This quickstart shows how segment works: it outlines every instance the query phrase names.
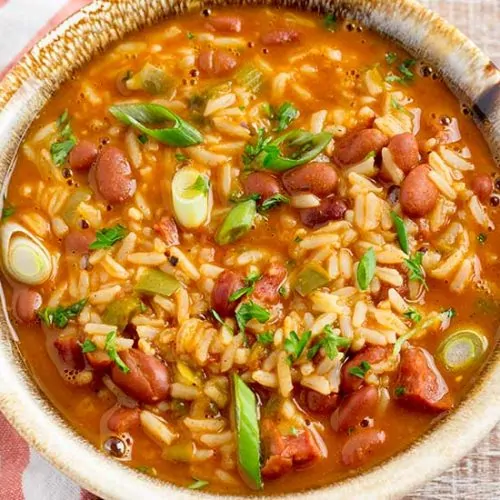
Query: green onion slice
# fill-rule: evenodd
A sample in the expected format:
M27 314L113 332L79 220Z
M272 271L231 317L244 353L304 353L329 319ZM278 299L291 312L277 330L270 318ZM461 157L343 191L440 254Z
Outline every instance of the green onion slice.
M314 160L323 150L328 145L333 135L327 132L323 132L316 134L303 130L293 130L275 139L265 146L263 152L259 155L258 160L262 167L268 170L282 172Z
M150 103L144 104L132 104L114 105L109 108L110 113L117 119L126 124L134 127L143 133L155 139L160 142L171 146L182 147L192 146L203 142L203 136L198 130L171 111L162 105ZM165 122L170 122L171 126L163 128L149 128L144 124L153 125L165 124Z
M232 243L240 238L251 229L256 213L256 203L254 199L249 199L234 206L224 219L215 236L216 243L220 245L224 245Z
M473 330L466 329L455 332L442 342L438 348L437 352L437 356L448 370L454 372L464 371L479 360L485 352L488 346L488 342L485 336Z

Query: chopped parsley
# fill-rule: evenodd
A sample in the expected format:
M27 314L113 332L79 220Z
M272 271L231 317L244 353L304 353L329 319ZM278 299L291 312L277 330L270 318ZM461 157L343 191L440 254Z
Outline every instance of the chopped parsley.
M287 290L285 286L280 286L278 290L278 292L281 297L285 297L287 293Z
M326 325L323 331L324 333L323 337L314 345L308 350L307 356L309 360L312 360L320 349L323 348L328 358L333 359L337 357L339 353L338 348L345 348L349 347L351 342L349 339L336 335L331 325Z
M449 308L442 311L441 310L441 314L447 319L451 319L454 318L457 314L455 309L453 308Z
M387 63L388 64L390 65L394 63L397 59L397 54L393 52L389 52L385 54L385 59Z
M364 291L367 290L375 274L376 266L376 258L374 248L369 248L362 257L358 265L357 272L357 281L360 289Z
M234 333L233 329L226 323L215 309L211 309L210 311L213 316L217 322L224 326L232 333Z
M198 175L198 176L195 182L190 186L186 188L186 191L193 191L198 192L204 195L208 193L210 185L210 181L206 176L202 175Z
M259 212L266 212L282 204L289 204L289 198L279 193L273 195L262 202L262 203L258 208Z
M479 244L483 245L487 240L487 235L483 233L481 233L477 236L477 240Z
M272 332L268 331L257 335L257 342L264 345L272 344L274 341L274 336Z
M284 345L285 350L289 355L288 359L290 363L292 363L300 358L311 337L311 331L305 331L300 338L295 331L291 331L289 337L285 340Z
M145 144L147 143L149 139L147 135L145 134L141 134L137 136L138 140L143 144Z
M116 330L112 330L107 334L104 348L106 352L110 358L118 367L120 371L127 374L130 370L120 357L116 349Z
M400 397L404 395L406 392L406 388L402 386L397 386L399 387L396 387L394 392L396 397Z
M250 301L241 304L237 309L235 314L237 323L240 331L243 332L245 331L246 325L250 320L255 319L262 324L267 322L270 318L270 313L264 308L260 306L252 301Z
M189 485L188 488L194 490L202 489L203 488L208 485L209 485L209 482L205 480L202 480L194 478L194 482Z
M417 281L421 283L427 291L428 287L425 278L424 271L422 266L423 252L416 252L413 257L408 258L403 260L409 271L409 279L412 281Z
M147 474L152 476L156 476L157 474L157 472L155 468L147 466L138 466L134 468L139 472Z
M189 40L193 40L195 37L195 36L192 32L188 32L187 35L186 35Z
M245 279L245 286L237 290L229 296L229 302L235 301L246 295L251 294L254 290L256 282L261 278L261 274L257 273L250 273Z
M412 82L414 78L414 74L411 69L416 63L415 59L407 59L400 63L397 68L400 74L399 75L392 73L386 76L385 80L389 83L399 83L403 85L406 85Z
M262 153L272 140L272 137L265 137L265 128L260 128L257 133L256 140L254 144L247 144L244 149L244 152L242 158L244 164L247 169L250 165L260 153Z
M390 102L392 108L397 110L401 110L403 108L401 104L398 103L394 97L391 97Z
M4 198L4 204L1 215L1 219L2 223L4 221L15 213L15 207L8 203L5 197Z
M52 160L56 166L60 167L65 163L70 152L73 149L77 142L69 122L69 114L67 108L58 118L56 121L60 139L52 144L50 148L50 152Z
M276 111L271 108L272 114L272 118L278 122L276 128L272 129L276 132L281 132L287 129L291 123L293 121L299 117L299 111L295 108L293 104L289 102L284 102Z
M54 308L50 307L45 308L39 311L38 315L45 324L50 327L56 327L62 329L66 327L71 319L75 318L80 314L87 302L87 299L83 299L68 306L62 306L60 305Z
M337 20L336 15L332 13L328 13L324 18L323 20L323 24L326 30L331 32L335 32L337 28Z
M123 225L119 224L109 228L104 228L96 233L96 240L89 245L89 249L94 250L110 248L116 243L124 239L128 232L126 228Z
M417 311L413 309L410 309L403 314L403 315L414 323L417 323L421 321L422 317L422 315Z
M176 153L175 155L175 159L179 162L185 162L189 160L189 158L185 155L181 153Z
M348 371L348 373L359 378L364 379L367 372L370 370L371 366L367 361L362 361L359 366L351 367Z
M375 158L376 156L376 152L373 150L368 153L367 154L363 160L364 161L365 161L371 158Z
M84 353L88 353L93 352L97 350L97 347L95 343L89 339L86 339L81 345L83 354Z

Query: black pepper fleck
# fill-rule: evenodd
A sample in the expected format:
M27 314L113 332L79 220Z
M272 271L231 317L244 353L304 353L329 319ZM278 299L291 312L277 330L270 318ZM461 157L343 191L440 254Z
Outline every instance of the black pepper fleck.
M495 189L498 191L500 191L500 178L497 178L495 181Z
M69 168L63 168L62 172L62 176L66 179L68 179L72 177L72 170Z
M421 75L424 77L431 77L433 74L433 69L431 66L425 65L421 67Z
M395 204L399 201L400 191L400 187L396 185L391 185L388 190L388 200L391 204Z
M206 8L202 10L202 14L204 17L208 17L210 16L212 12L211 13L211 9Z
M247 44L248 48L253 48L255 45L256 44L252 41L249 41Z
M269 49L265 48L263 48L262 51L264 54L268 54L269 53Z
M497 196L492 196L490 199L490 205L494 207L496 207L498 206L500 202L500 198Z
M168 259L169 263L173 266L175 267L178 263L178 258L174 256L169 256Z
M84 229L88 229L90 227L88 222L87 221L82 219L80 223L83 230Z
M451 125L452 121L452 120L449 116L445 115L442 115L439 120L441 125L446 126L447 126Z
M199 70L195 68L191 69L189 73L191 77L195 78L199 76Z

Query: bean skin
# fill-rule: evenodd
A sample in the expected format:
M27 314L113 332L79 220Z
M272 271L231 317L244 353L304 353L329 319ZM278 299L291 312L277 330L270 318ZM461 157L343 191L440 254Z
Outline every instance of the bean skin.
M89 245L95 241L96 236L94 230L87 229L83 231L74 230L69 232L66 236L64 242L65 249L68 254L84 255L89 253Z
M35 323L37 320L37 312L40 308L42 304L42 296L36 291L30 288L21 288L14 291L12 299L13 306L12 304L14 314L17 320L25 324Z
M317 414L329 415L338 407L339 401L339 395L335 393L332 393L328 395L324 395L309 389L302 389L298 397L299 404L307 411Z
M369 459L374 450L384 444L386 437L385 432L381 430L372 428L361 430L351 435L343 446L341 453L342 461L346 466L353 467L359 467Z
M355 427L366 417L372 415L378 402L378 390L373 386L364 386L343 399L338 409L332 414L331 423L333 430L337 432L342 432Z
M416 218L423 217L430 213L434 207L437 201L439 193L437 188L428 175L430 171L430 166L423 164L414 168L406 177L401 185L400 196L401 207L406 215Z
M109 417L107 423L108 428L113 432L117 434L121 434L125 432L129 431L139 426L140 420L140 408L124 408L118 407Z
M337 165L343 167L361 162L369 153L374 152L377 156L383 148L388 145L388 139L380 130L371 128L358 131L350 134L343 139L339 141L335 148L333 158Z
M297 31L291 30L278 29L266 33L261 36L261 42L265 45L275 46L276 45L282 45L297 42L300 40L300 36Z
M139 350L133 348L119 353L122 360L130 371L126 373L122 372L115 363L111 371L111 376L114 383L124 391L128 395L141 402L151 404L157 403L164 400L168 397L170 387L167 367L158 359L154 356L145 354Z
M332 166L328 163L313 162L293 169L283 174L282 179L283 184L286 190L291 194L298 192L309 192L321 198L333 194L336 190L338 182L338 177L337 173Z
M406 174L419 164L419 152L418 143L415 137L410 133L403 133L392 137L388 145L388 148L392 155L393 160L398 167Z
M98 155L98 148L91 142L86 140L82 140L77 143L74 148L70 151L68 159L70 167L75 170L85 170L90 169L93 163L96 159Z
M200 52L198 60L198 66L201 73L206 76L219 76L228 74L237 66L237 62L236 58L227 52L219 50L204 49Z
M281 189L278 180L271 174L264 172L256 171L248 175L242 182L245 195L259 194L261 197L258 203L260 203L273 196L280 193Z
M270 304L276 304L279 300L279 289L286 277L287 273L287 269L283 264L277 263L272 263L266 271L260 280L256 283L254 291L252 295L254 297L258 300Z
M226 16L217 16L209 18L206 24L208 28L213 30L213 31L225 33L240 33L242 24L240 17Z
M219 275L212 291L211 300L211 307L219 314L223 317L230 316L236 308L238 301L229 302L229 296L244 286L243 276L240 274L231 270L226 270Z
M319 206L300 210L300 215L302 223L306 226L312 228L318 228L325 225L331 221L344 219L343 218L347 209L347 205L343 200L335 198L327 198L322 200Z
M472 180L471 185L472 190L477 196L482 203L486 203L489 199L493 191L493 180L491 176L485 174L476 175Z

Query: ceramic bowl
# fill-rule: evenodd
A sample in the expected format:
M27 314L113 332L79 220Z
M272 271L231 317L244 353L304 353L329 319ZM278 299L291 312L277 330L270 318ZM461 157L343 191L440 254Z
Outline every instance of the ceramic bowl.
M200 8L200 3L188 0L97 0L75 14L42 40L11 70L0 84L0 177L2 186L6 186L19 143L26 129L53 92L73 71L115 40L132 31L173 15ZM152 499L216 498L211 494L185 490L138 473L104 456L69 427L44 396L27 369L16 346L15 335L6 313L4 295L0 312L0 409L21 435L51 463L83 487L106 499ZM458 98L473 111L497 161L500 156L500 73L486 56L464 35L413 0L290 0L258 1L246 0L247 4L262 3L332 11L360 20L366 25L395 40L413 55L426 61L438 70ZM357 476L323 488L287 496L295 499L396 498L416 488L453 465L483 438L500 419L500 345L496 349L480 375L473 389L454 411L409 448L381 464ZM212 0L209 4L239 4L233 0Z

